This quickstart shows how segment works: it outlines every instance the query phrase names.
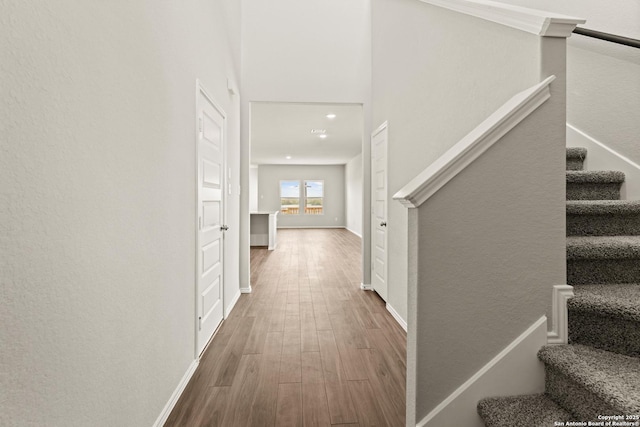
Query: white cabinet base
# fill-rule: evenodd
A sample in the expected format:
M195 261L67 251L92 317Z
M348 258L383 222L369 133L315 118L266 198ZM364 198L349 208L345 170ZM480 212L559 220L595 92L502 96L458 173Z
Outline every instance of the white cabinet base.
M274 250L277 245L277 217L278 211L274 212L252 212L250 222L250 246L267 246L269 250Z

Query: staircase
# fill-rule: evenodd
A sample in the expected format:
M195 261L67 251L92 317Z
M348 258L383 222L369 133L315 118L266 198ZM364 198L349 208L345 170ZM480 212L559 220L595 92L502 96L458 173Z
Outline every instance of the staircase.
M538 357L545 365L545 394L486 398L479 402L477 410L487 427L513 427L517 426L540 427L567 425L608 425L599 416L631 416L631 419L618 419L619 425L640 426L640 408L640 201L620 200L620 189L624 179L624 173L612 171L585 171L582 166L587 153L585 148L567 148L567 282L574 287L575 296L568 301L569 345L547 345L538 352Z

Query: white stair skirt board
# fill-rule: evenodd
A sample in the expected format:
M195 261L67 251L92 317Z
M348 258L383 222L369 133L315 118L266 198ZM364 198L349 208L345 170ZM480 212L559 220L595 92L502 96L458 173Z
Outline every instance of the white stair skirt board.
M537 352L547 341L547 318L543 316L468 380L464 383L417 424L418 427L462 426L467 427L485 427L477 412L476 408L478 401L486 397L501 395L514 395L540 393L544 391L544 367L537 357Z
M172 394L169 400L163 409L161 413L153 425L153 427L162 427L165 423L178 400L194 373L199 364L199 359L195 359L191 364L185 373L183 377L177 387Z
M367 284L361 283L360 286L361 289L364 290L369 291L373 291L373 288L371 284Z
M583 147L588 150L584 165L584 169L593 170L616 170L624 172L626 177L621 189L621 199L632 200L640 200L640 165L627 158L606 145L578 129L567 122L566 143L568 147Z
M406 333L407 331L407 323L397 312L390 304L386 303L386 307L387 311L389 311L394 318L403 329Z
M552 310L552 327L550 331L548 331L548 344L568 344L568 321L567 300L574 296L573 287L569 285L555 285L553 289Z
M240 297L242 293L239 288L238 291L228 306L225 310L224 316L225 320L229 315L233 309Z
M240 288L240 292L243 294L248 294L252 292L252 288L251 285L247 285L246 287L242 287Z

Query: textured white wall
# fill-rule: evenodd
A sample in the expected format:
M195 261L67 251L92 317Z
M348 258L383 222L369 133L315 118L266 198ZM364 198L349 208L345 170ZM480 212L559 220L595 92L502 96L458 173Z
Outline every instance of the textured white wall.
M640 50L573 34L568 41L567 62L567 122L636 162L640 162L640 65ZM640 3L636 0L618 0L607 2L596 0L568 0L560 2L553 0L502 0L503 2L577 16L588 20L584 27L629 37L640 39Z
M407 310L407 210L401 204L392 200L393 195L456 142L516 93L539 82L539 46L538 37L413 0L373 0L373 123L376 127L385 121L389 121L388 166L388 303L406 320Z
M362 170L362 153L352 159L345 165L346 203L346 227L353 232L361 236L362 234L362 217L363 213L362 206L363 183Z
M342 1L338 0L275 0L267 2L259 0L245 0L243 6L243 90L250 101L325 102L341 102L364 103L370 89L369 84L370 64L369 2L365 0Z
M249 208L250 212L257 211L259 206L258 199L258 171L259 167L251 167L249 171L250 175L250 187Z
M244 0L242 10L243 63L242 146L243 187L247 188L249 184L250 144L250 102L257 101L354 103L363 104L364 129L363 134L367 142L371 131L370 115L371 69L371 15L370 0L273 0L266 2L262 0ZM241 255L241 282L245 287L249 282L249 249L248 220L249 202L248 197L242 200L244 226L241 237L243 248ZM365 253L364 283L369 283L370 270L369 261L369 236L365 235L363 246ZM365 180L364 209L369 212L369 183ZM364 144L364 155L368 156L369 144ZM369 164L364 168L364 176L369 176ZM369 216L365 215L365 227L369 226Z
M229 196L228 285L238 290L237 268L239 184L239 100L226 89L226 78L239 79L239 5L235 1L131 2L97 2L9 0L0 4L0 66L2 102L0 106L0 271L2 283L2 309L0 313L0 402L0 425L95 426L152 426L194 358L195 204L195 80L199 78L228 115L229 162L232 172L233 195Z
M568 70L567 84L568 88L567 111L567 122L632 160L640 164L640 49L617 45L602 41L574 35L569 41L567 66ZM635 15L640 26L640 11Z
M278 216L278 227L345 227L345 165L260 165L258 182L259 206L259 211L280 211L280 180L299 180L302 186L304 180L324 180L324 213L320 215L285 215L281 213ZM303 194L301 189L301 200Z

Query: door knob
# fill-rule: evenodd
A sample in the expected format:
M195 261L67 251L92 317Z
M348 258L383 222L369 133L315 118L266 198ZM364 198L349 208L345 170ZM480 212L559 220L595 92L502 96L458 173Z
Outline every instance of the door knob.
M386 222L382 222L381 221L380 226L385 227L387 226L387 223Z
M222 225L221 227L220 225L220 230L225 231L226 231L230 228L226 225Z

